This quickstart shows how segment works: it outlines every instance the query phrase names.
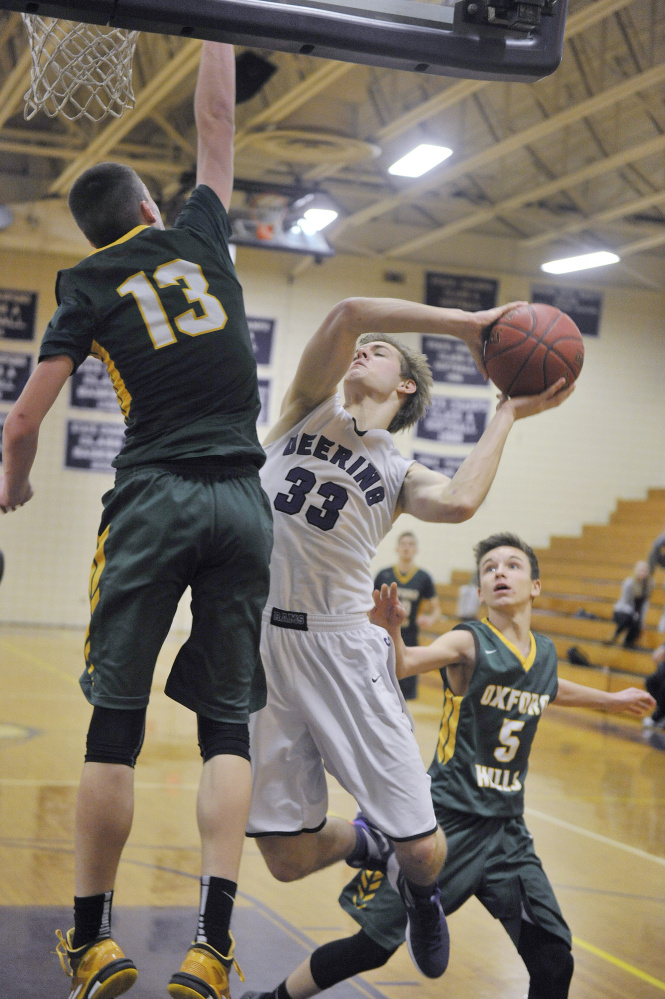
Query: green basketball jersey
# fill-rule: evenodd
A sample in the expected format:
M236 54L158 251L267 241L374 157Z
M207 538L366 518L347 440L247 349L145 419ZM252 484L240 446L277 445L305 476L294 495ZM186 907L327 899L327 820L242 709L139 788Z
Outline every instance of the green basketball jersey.
M507 816L522 815L524 807L524 788L530 749L541 714L558 689L556 652L552 641L545 636L531 634L531 648L527 658L486 620L461 623L457 627L471 632L476 646L476 664L467 693L462 697L454 695L449 687L443 669L444 691L443 712L435 755L429 770L432 781L432 797L436 807L467 811L486 816Z
M263 464L264 456L256 435L256 421L260 408L255 361L245 315L242 292L228 249L229 223L224 208L213 190L203 185L196 188L171 230L139 226L111 245L97 250L71 269L60 271L55 289L59 306L48 326L41 345L40 360L64 354L72 358L76 369L90 353L102 359L110 375L127 427L125 444L114 461L116 467L186 459L220 457L232 464Z

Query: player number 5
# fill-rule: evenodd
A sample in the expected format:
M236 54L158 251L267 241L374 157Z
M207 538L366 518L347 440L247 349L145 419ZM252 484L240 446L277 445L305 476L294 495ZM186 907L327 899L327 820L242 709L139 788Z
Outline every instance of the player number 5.
M501 762L510 762L515 756L519 747L519 739L512 733L521 731L525 725L524 721L505 719L500 732L499 739L501 746L494 751L495 758Z
M154 280L159 288L180 286L189 304L198 304L201 315L193 308L179 314L172 320L179 331L190 336L196 336L224 328L227 321L227 316L219 300L208 292L208 284L199 265L182 259L177 259L159 266L154 272ZM173 328L156 289L142 270L128 278L117 290L121 296L133 295L150 336L156 349L177 342Z

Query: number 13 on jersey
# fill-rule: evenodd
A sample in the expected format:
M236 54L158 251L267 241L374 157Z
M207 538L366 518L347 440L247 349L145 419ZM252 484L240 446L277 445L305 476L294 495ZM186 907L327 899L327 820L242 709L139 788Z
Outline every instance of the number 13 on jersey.
M202 314L191 308L174 317L173 323L180 332L193 337L225 328L227 316L220 301L207 291L209 286L199 265L182 259L177 259L159 266L154 273L154 280L159 288L177 286L181 288L188 303L198 305ZM131 294L135 299L148 332L156 349L178 342L173 327L158 293L144 271L140 271L133 275L116 289L121 296Z

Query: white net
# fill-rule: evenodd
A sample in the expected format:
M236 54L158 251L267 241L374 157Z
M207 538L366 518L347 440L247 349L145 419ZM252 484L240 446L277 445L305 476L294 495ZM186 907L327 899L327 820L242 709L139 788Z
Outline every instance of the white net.
M59 114L72 121L84 117L98 122L109 115L120 117L125 110L135 105L132 83L132 59L139 32L81 23L22 13L29 35L31 51L31 86L25 97L25 118L30 119L41 109L51 118Z

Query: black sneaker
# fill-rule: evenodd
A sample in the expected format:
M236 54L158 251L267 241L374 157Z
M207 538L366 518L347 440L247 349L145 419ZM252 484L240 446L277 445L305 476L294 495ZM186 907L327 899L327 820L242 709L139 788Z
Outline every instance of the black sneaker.
M438 978L445 972L449 962L450 942L446 919L441 906L439 889L437 885L429 898L414 896L410 890L401 869L397 876L396 885L405 907L407 916L406 940L410 955L416 967L428 978Z
M352 824L363 831L366 844L366 851L359 856L352 855L352 859L347 859L347 864L353 868L386 871L388 860L394 853L394 846L392 842L378 827L359 811Z

